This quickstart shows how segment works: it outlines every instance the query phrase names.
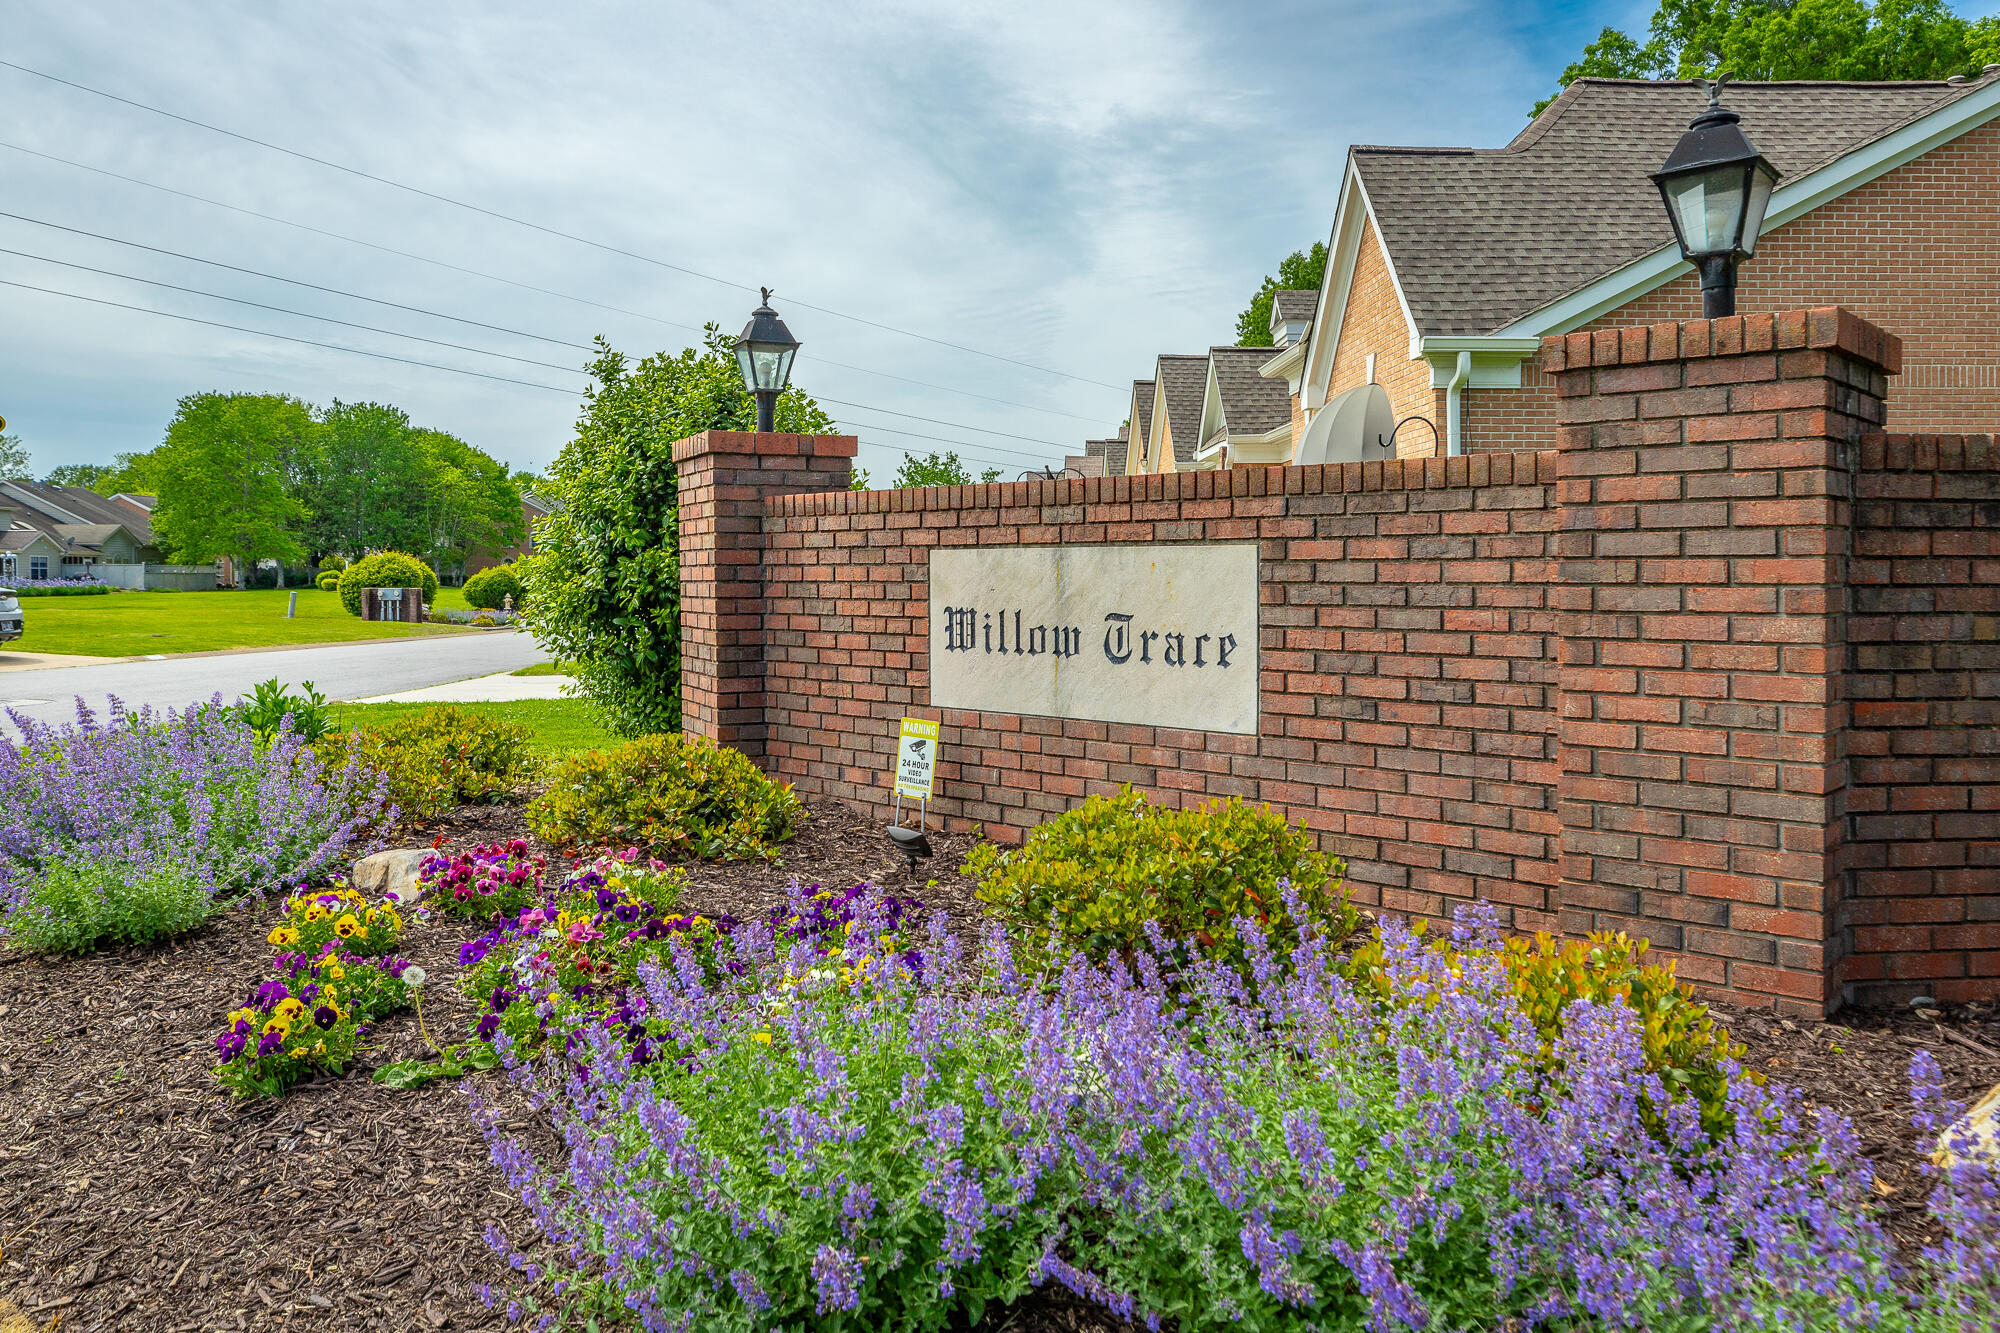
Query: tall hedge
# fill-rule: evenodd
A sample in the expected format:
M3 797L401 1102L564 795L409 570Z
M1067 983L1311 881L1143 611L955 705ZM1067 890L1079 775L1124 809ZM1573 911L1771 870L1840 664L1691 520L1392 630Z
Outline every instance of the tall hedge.
M370 555L349 565L339 576L338 591L343 604L351 615L361 615L361 593L364 588L399 587L421 587L426 604L434 601L439 585L435 573L414 555L391 551Z
M654 355L632 365L600 337L583 416L537 493L550 502L552 512L536 524L533 552L516 563L525 584L524 617L544 650L573 666L577 685L604 708L613 724L628 735L678 731L680 658L678 524L673 442L705 430L754 430L755 404L744 388L728 340L711 323L701 348ZM782 432L831 433L835 423L811 398L789 388L776 404L776 428Z

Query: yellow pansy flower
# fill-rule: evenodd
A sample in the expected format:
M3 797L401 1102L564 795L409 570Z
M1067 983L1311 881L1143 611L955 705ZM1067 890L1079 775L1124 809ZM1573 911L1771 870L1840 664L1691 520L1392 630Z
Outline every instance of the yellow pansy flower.
M316 902L306 907L304 917L307 921L316 922L324 918L327 914L327 909L320 904Z
M296 931L291 928L281 924L273 929L267 938L269 943L278 946L288 945L297 941L298 935Z
M344 979L345 973L344 968L338 964L330 964L326 970L326 975L330 980L337 981ZM329 988L328 994L332 993Z
M362 928L359 921L350 913L341 916L335 923L335 933L343 938L353 937Z
M772 1037L769 1032L761 1031L752 1034L752 1039L764 1045L769 1046L772 1042Z
M288 1034L289 1023L282 1019L274 1017L266 1023L263 1029L264 1033L276 1033L282 1038Z

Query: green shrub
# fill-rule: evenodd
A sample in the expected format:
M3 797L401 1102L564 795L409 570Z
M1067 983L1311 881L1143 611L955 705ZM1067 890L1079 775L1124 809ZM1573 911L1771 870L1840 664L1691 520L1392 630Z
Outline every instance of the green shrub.
M320 590L337 591L339 586L340 578L340 571L329 571L319 575L316 581L316 585Z
M1728 1132L1733 1121L1727 1107L1728 1080L1723 1068L1725 1061L1741 1061L1746 1049L1732 1040L1690 988L1676 980L1673 964L1656 965L1643 962L1650 942L1601 931L1584 940L1557 941L1547 933L1506 937L1499 948L1525 1015L1534 1023L1540 1038L1543 1074L1559 1080L1563 1071L1556 1052L1565 1008L1578 999L1601 1003L1620 999L1639 1016L1647 1066L1661 1077L1669 1093L1690 1095L1700 1108L1704 1127L1714 1136ZM1356 985L1387 999L1383 947L1373 939L1352 952L1342 969ZM1448 940L1433 937L1430 948L1450 957L1457 952ZM1653 1107L1655 1129L1665 1125Z
M1234 799L1190 809L1159 808L1127 786L1114 796L1098 796L1035 829L1020 848L1007 852L986 841L976 845L962 869L980 881L977 896L1036 946L1050 943L1100 962L1114 954L1130 954L1145 942L1146 922L1156 922L1167 937L1242 964L1245 956L1235 923L1239 917L1255 921L1281 946L1295 940L1298 923L1285 903L1280 881L1288 881L1301 908L1335 941L1355 930L1359 916L1345 898L1340 860L1319 853L1304 828L1294 829L1267 806L1255 807Z
M106 946L146 944L191 930L207 919L214 911L212 896L186 866L170 860L141 865L126 861L79 858L51 861L32 877L16 908L6 917L10 942L29 951L82 952Z
M676 735L653 735L639 738L609 752L592 752L565 760L552 770L548 789L528 806L529 825L540 838L564 849L588 846L638 846L657 855L709 859L775 858L776 846L791 836L805 809L788 784L774 783L739 751Z
M439 586L435 573L417 557L400 552L380 552L357 561L341 573L338 584L339 595L349 614L361 615L361 590L368 587L421 587L426 604L434 601Z
M310 681L303 683L301 693L295 695L275 677L254 685L251 696L241 704L247 720L261 739L267 741L278 733L285 719L290 718L292 733L305 743L319 742L333 729L328 714L328 702Z
M457 805L490 801L518 786L524 771L530 734L526 728L448 705L439 705L376 727L358 727L329 735L317 747L323 762L337 767L352 756L388 781L388 797L405 821L426 821Z
M344 557L336 554L328 554L321 559L317 567L322 573L330 572L337 574L347 568L348 563Z
M499 565L476 573L464 583L463 593L468 604L473 608L490 610L502 608L505 598L511 596L517 609L522 605L523 595L522 584L512 565Z

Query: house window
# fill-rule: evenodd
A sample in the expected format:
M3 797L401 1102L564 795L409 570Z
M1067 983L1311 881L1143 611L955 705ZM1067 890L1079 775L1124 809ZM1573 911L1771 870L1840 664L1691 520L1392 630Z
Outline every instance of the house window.
M30 561L30 577L36 579L46 579L48 575L48 560L46 556L31 556Z

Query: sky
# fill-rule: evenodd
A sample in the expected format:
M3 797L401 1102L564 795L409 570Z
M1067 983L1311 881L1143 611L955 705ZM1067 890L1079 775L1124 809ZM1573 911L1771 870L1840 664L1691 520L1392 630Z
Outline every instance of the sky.
M634 357L687 346L709 320L735 334L767 284L801 347L793 378L863 441L859 462L880 484L908 452L947 449L1010 478L1118 431L1133 378L1150 376L1154 356L1233 342L1236 315L1283 255L1327 237L1349 143L1502 145L1601 26L1642 29L1651 4L1424 2L1259 4L1014 0L999 4L464 3L298 5L0 1L0 59L92 90L0 66L0 284L0 348L0 415L31 450L35 471L157 446L181 396L212 389L391 403L519 468L542 471L572 435L595 335Z

